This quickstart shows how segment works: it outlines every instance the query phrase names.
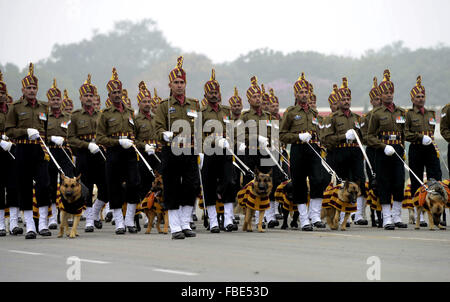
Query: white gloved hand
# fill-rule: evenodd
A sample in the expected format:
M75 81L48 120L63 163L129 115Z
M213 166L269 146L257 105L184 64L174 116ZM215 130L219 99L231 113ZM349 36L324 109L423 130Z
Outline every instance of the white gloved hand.
M133 145L133 141L129 139L119 139L119 143L124 149L128 149L129 148Z
M245 143L241 143L238 148L239 153L241 153L245 152L246 147Z
M145 146L145 152L149 155L155 154L155 147L151 145L147 144Z
M35 140L39 138L40 137L39 132L39 131L33 128L28 128L27 131L28 136L30 140Z
M204 153L199 153L200 163L199 162L200 168L201 170L203 166L204 157Z
M11 148L12 144L13 143L4 140L0 140L0 145L3 150L7 152L9 152Z
M97 144L93 143L89 143L88 147L89 151L93 154L95 154L100 151L100 149Z
M299 139L303 142L309 142L311 140L312 136L310 133L300 133L299 135Z
M165 131L164 133L163 131L163 137L166 142L170 142L173 138L173 134L175 133L169 131Z
M388 145L387 144L384 150L384 152L387 156L391 156L395 153L395 149L392 146Z
M217 140L217 144L220 148L227 149L230 147L229 142L224 138L220 138Z
M422 140L422 144L426 146L430 145L432 142L432 141L431 137L430 137L426 135L424 135Z
M4 140L9 140L9 137L4 134L3 134L1 139Z
M259 144L264 148L268 146L269 145L269 141L268 138L260 135L258 137Z
M356 137L353 130L351 129L349 129L345 134L345 136L347 140L356 140Z
M64 138L60 136L51 136L51 141L57 145L60 146L64 143Z

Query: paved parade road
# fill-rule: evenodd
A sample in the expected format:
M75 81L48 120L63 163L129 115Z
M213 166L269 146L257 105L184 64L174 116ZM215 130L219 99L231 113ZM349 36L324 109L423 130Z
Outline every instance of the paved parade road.
M183 240L171 240L169 235L151 234L128 234L120 236L113 234L113 226L109 223L93 233L85 233L81 228L80 237L75 239L58 239L54 230L52 237L39 237L35 240L25 240L23 235L18 237L8 236L0 238L0 281L68 281L78 269L80 281L199 281L203 282L252 281L368 281L368 275L383 281L450 281L450 231L429 231L426 227L416 232L410 224L407 229L387 231L366 226L351 226L346 232L325 230L312 232L272 229L263 234L239 232L212 234L204 229L201 222L197 222L197 237ZM79 267L68 259L71 255L81 260ZM376 256L379 261L372 262L371 256Z

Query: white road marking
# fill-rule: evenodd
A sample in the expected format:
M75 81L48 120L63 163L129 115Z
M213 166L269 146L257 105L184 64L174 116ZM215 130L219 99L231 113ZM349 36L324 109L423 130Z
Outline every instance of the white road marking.
M111 262L108 262L96 260L82 259L80 258L79 260L83 262L93 263L98 264L108 264Z
M21 254L34 255L45 255L41 253L30 252L24 251L13 250L9 250L9 252Z
M153 271L169 273L174 274L185 275L190 276L194 276L199 274L196 273L187 272L171 270L161 269L153 269Z
M348 234L328 233L322 233L318 232L314 233L310 233L305 233L305 234L324 236L336 236L351 237L369 239L397 239L408 240L429 241L446 242L450 242L450 240L448 239L439 239L429 238L409 237L389 236L385 236L377 235L373 236L367 235L354 235Z

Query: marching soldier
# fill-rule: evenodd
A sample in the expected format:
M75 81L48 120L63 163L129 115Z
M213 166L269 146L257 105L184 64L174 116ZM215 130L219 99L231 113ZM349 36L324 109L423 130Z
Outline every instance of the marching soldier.
M267 112L271 111L270 110L270 105L269 94L266 93L265 89L264 84L261 84L261 101L262 99L261 106L261 110Z
M66 177L74 177L73 168L73 164L68 156L71 156L71 152L67 145L67 132L70 121L70 116L61 110L61 92L56 85L56 80L55 78L52 87L48 90L47 94L49 109L47 129L47 142L49 149L56 161L60 166ZM49 162L50 191L50 205L52 208L52 216L49 220L49 229L56 229L57 227L56 215L57 211L56 206L57 187L59 170L53 162Z
M338 104L339 110L331 114L329 121L326 125L323 133L325 140L329 145L329 149L334 150L334 164L333 168L336 172L338 176L344 180L352 181L358 183L363 196L365 191L365 179L362 153L356 140L356 135L361 138L360 125L360 116L354 113L350 110L351 104L351 91L348 87L348 83L347 78L343 78L343 82L341 88L338 92ZM363 225L367 225L368 221L363 219L362 214L364 198L361 196L357 198L357 211L355 215L356 224Z
M94 94L95 92L94 96L95 96L93 101L93 105L95 109L95 110L100 111L101 111L101 100L100 96L97 91L97 89L94 85L95 90L94 88Z
M421 84L421 76L419 76L415 85L411 90L410 94L413 105L412 110L408 110L406 115L405 132L406 141L411 142L408 154L409 165L414 174L423 181L424 169L426 166L427 180L432 178L438 181L442 181L442 174L439 160L436 148L434 144L434 135L436 120L435 111L426 109L424 106L426 101L425 87ZM420 186L419 182L410 171L411 188L412 197Z
M221 98L220 85L215 79L215 72L213 68L211 79L204 85L205 97L207 103L202 110L202 121L204 132L204 141L203 146L205 155L203 160L202 175L204 190L204 197L210 224L210 229L211 233L220 233L219 223L217 218L216 203L218 201L224 204L224 225L227 232L233 231L233 220L234 216L233 209L233 203L235 198L232 188L232 168L233 170L232 156L226 154L226 149L230 147L229 138L226 134L228 125L230 125L230 118L231 112L229 108L220 104ZM213 120L216 124L211 124ZM221 127L216 129L220 125Z
M119 79L115 68L113 68L113 74L111 80L107 83L108 96L111 101L112 105L101 112L98 120L96 133L98 143L106 147L106 162L105 166L106 180L110 206L113 211L116 229L116 234L120 235L125 233L125 226L129 233L137 233L134 221L137 205L139 201L138 187L140 183L140 179L137 154L133 146L136 132L134 111L123 103L123 95L122 84ZM127 207L124 224L122 211L123 199L124 195L127 203ZM126 189L121 186L124 181L126 182Z
M243 107L243 105L242 100L238 94L238 91L236 87L234 87L234 94L231 98L230 96L229 102L232 114L231 117L232 120L236 121L240 119Z
M8 98L7 87L3 80L3 76L0 70L0 148L0 161L2 164L3 173L0 173L0 237L6 236L5 215L5 209L7 208L14 209L14 216L10 213L10 233L15 235L23 233L23 229L18 227L18 210L19 206L18 199L17 185L15 180L16 176L14 167L15 163L13 157L15 153L15 146L5 134L5 128L7 113L11 105L8 105Z
M382 106L374 109L369 123L367 139L369 146L376 149L376 161L375 165L377 168L376 176L377 186L377 192L382 208L383 224L384 230L394 230L395 227L402 228L408 228L401 220L402 201L404 198L404 183L405 175L403 162L397 156L404 156L405 129L406 115L405 110L393 104L394 85L390 78L390 71L385 69L384 78L379 87L381 95ZM392 198L393 202L391 211L391 202Z
M36 199L39 210L39 222L38 231L41 236L51 236L51 232L48 229L47 222L49 198L49 185L48 162L50 159L49 155L43 144L42 139L46 138L48 112L48 108L47 104L36 99L38 88L38 80L34 73L34 65L30 64L28 75L22 81L22 88L23 98L13 104L7 115L5 128L7 137L15 140L17 145L16 150L16 170L19 171L18 176L18 185L20 209L24 211L24 215L27 231L25 239L36 239L36 228L33 218L33 179L35 182ZM10 212L16 212L18 208L12 208Z
M197 235L191 230L190 222L193 208L196 198L200 192L199 175L197 160L198 156L193 154L192 133L194 126L195 119L198 118L199 104L197 100L186 97L185 93L186 83L186 74L182 67L183 57L179 57L177 61L177 66L169 73L169 86L171 93L170 97L162 101L158 107L155 116L156 137L167 144L162 150L162 171L164 186L164 200L168 209L170 227L172 235L172 239L183 239L186 237L194 237ZM189 132L178 126L186 124L190 126Z
M68 142L76 157L76 166L77 170L81 175L81 182L88 188L89 194L86 207L86 219L85 232L94 232L94 225L98 228L102 227L99 221L94 220L107 200L107 194L105 180L105 161L102 156L102 152L96 142L96 132L97 122L100 112L94 108L93 103L95 99L95 87L91 82L91 77L89 73L87 80L79 89L82 108L74 111L71 117L71 121L68 128ZM97 200L92 204L94 183L97 187Z
M69 98L67 90L65 88L64 93L64 97L62 101L62 105L61 107L64 112L70 116L72 114L73 108L73 101Z
M449 144L448 143L447 162L449 165L450 161L450 103L443 107L441 111L440 132L443 137Z
M311 94L309 100L309 104L311 108L317 110L317 98L315 94L314 93L314 88L312 84L310 82L310 86Z
M319 137L319 133L320 129L318 117L318 112L310 107L308 101L310 92L309 83L302 74L294 85L294 92L296 100L295 105L288 108L284 114L281 122L280 131L280 141L286 144L292 144L290 160L292 181L294 189L294 204L298 204L301 227L303 231L313 231L313 225L321 228L325 227L320 218L323 194L328 182L328 175L321 164L321 160L314 152L311 148L320 154ZM309 178L310 192L310 209L311 215L308 215L307 203L308 199L307 177Z

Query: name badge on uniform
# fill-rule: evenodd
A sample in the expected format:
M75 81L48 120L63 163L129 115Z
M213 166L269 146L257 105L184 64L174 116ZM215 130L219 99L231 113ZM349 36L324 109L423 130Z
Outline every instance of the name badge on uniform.
M133 117L129 117L129 123L134 126L134 122L132 118Z
M226 123L230 123L230 119L229 116L224 116L223 118L223 122Z
M69 124L70 124L70 121L65 121L67 122L62 122L60 126L61 127L67 129Z
M434 118L430 118L429 120L429 124L432 125L436 125L436 120Z
M170 107L168 110L169 114L172 113L174 113L176 111L175 108L176 107Z
M197 116L197 111L193 110L194 109L189 109L187 112L187 114L188 116L193 118L197 118L198 114Z
M39 114L39 119L45 121L47 121L47 117L46 113L42 112Z
M406 120L405 121L405 117L401 116L398 116L396 119L396 123L400 124L404 124Z
M300 120L302 117L303 116L297 115L294 117L294 120Z

